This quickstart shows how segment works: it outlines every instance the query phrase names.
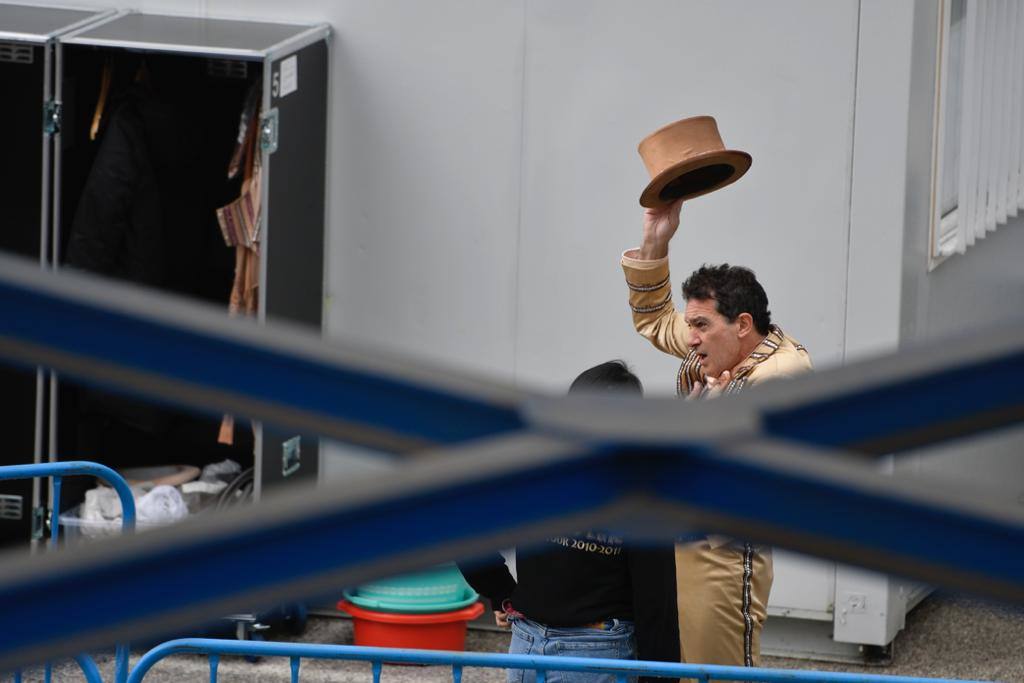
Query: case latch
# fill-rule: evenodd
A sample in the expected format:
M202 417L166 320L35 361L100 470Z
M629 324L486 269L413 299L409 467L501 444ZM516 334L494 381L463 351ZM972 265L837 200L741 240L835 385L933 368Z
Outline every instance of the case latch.
M278 148L279 122L278 108L272 108L261 117L260 140L260 145L262 152L268 155L274 153Z
M43 506L33 508L32 523L32 540L42 540L45 536L49 519L49 510Z
M49 100L44 105L43 129L45 134L51 136L60 132L62 123L62 104L54 100Z

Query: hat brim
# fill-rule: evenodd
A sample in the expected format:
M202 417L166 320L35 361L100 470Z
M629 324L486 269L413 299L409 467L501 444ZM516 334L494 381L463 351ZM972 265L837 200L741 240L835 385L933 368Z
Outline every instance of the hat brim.
M646 208L663 209L679 199L688 200L715 191L734 182L744 175L751 166L752 158L748 153L736 150L717 150L703 153L669 167L653 178L640 196L640 204Z

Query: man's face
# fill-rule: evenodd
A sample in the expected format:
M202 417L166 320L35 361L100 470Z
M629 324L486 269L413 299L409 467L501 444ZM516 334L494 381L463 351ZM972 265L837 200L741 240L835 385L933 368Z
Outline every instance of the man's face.
M739 318L732 323L716 309L716 302L712 299L692 299L687 301L685 312L685 319L689 327L690 341L691 348L696 351L701 360L701 364L707 376L717 378L726 370L731 371L735 365L743 360L740 349L741 343Z

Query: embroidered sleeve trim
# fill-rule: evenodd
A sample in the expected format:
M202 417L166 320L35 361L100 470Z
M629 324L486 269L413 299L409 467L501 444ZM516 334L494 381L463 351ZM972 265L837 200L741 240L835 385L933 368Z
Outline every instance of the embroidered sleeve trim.
M656 312L656 311L660 310L672 301L672 294L670 291L666 298L660 303L650 306L630 306L633 312L639 314Z
M630 290L638 292L648 292L655 291L664 287L669 284L669 278L668 276L657 284L639 284L631 282L627 279L626 283Z

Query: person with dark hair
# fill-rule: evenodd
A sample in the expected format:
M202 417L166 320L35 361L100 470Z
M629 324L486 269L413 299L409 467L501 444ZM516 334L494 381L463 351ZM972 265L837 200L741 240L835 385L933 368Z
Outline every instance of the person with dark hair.
M631 393L642 394L642 386L638 377L631 372L622 360L614 360L597 365L581 373L571 384L569 393L594 392L606 392L621 391Z
M693 400L735 393L765 381L802 374L813 369L806 349L772 322L766 292L750 269L726 264L698 268L684 283L685 313L673 306L668 263L668 246L679 225L682 199L665 208L645 210L641 247L624 252L621 262L626 278L635 329L658 349L683 359L677 375L677 394ZM677 595L681 654L683 663L758 666L760 658L760 635L767 612L767 604L773 576L771 552L768 547L715 535L690 537L676 546Z
M606 531L585 531L549 538L538 547L518 549L515 581L502 559L462 572L475 590L490 600L497 624L512 631L510 654L558 655L599 658L655 660L669 662L679 662L678 620L676 616L674 555L672 547L632 547ZM642 394L640 380L620 361L610 361L586 370L573 382L569 393L592 392ZM569 680L590 683L611 683L617 679L612 674L549 672L546 681L553 683ZM537 676L534 671L508 670L508 682L533 682Z

